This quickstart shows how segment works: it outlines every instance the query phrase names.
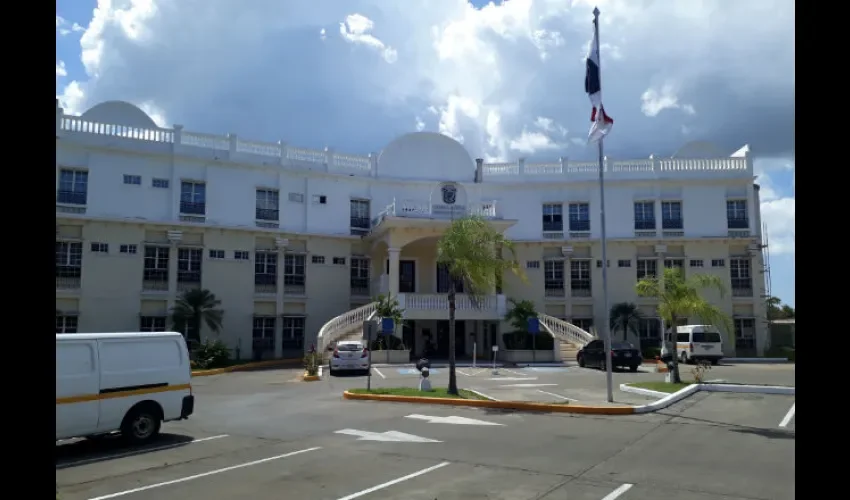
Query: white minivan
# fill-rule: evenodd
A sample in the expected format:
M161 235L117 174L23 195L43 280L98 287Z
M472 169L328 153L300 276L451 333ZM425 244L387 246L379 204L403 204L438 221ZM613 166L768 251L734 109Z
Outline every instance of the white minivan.
M715 366L723 357L722 335L716 327L709 325L685 325L676 327L676 353L681 363L690 363L702 360L708 361ZM670 333L667 333L667 341L671 344Z
M191 371L189 355L183 335L176 332L132 332L122 333L56 334L56 440L78 437L93 437L117 431L130 442L141 443L156 437L163 422L188 418L194 411L194 399L191 386Z

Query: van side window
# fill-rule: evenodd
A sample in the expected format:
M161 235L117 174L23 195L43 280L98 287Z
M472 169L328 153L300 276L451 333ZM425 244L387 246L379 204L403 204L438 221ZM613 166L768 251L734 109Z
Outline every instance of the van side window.
M689 333L678 333L677 338L677 342L681 342L685 343L689 342L690 338L689 337Z
M94 351L92 343L62 342L57 344L57 363L56 368L57 376L87 375L94 372Z

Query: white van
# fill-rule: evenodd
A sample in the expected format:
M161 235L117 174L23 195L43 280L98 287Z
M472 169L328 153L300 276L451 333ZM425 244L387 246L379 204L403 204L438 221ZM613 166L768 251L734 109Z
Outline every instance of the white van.
M708 361L715 366L723 357L722 334L712 325L685 325L676 327L676 352L681 363L690 363L702 360ZM670 333L668 332L666 341L671 345ZM665 351L669 352L669 348L665 347Z
M194 403L191 386L191 372L189 354L182 334L175 332L132 332L128 333L56 334L56 440L78 437L93 437L119 430L129 442L140 443L154 438L159 432L162 422L185 419L193 413Z

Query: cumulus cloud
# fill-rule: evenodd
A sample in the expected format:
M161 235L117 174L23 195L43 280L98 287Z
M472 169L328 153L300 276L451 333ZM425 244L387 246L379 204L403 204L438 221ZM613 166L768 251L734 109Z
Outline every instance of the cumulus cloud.
M62 17L57 15L56 18L56 30L58 35L63 37L72 33L78 33L83 31L86 29L78 23L70 23Z
M56 74L57 78L59 77L63 77L67 76L67 72L64 61L58 60L56 63Z

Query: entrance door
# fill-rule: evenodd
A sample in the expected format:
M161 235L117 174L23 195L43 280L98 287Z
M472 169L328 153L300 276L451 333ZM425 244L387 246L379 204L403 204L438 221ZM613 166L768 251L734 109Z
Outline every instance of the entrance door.
M412 260L399 260L399 293L415 293L416 289L416 263ZM389 260L386 263L386 272L389 276Z
M437 337L436 356L442 358L448 358L449 354L449 321L442 320L437 322ZM455 357L461 357L465 355L466 325L466 321L455 321Z
M451 281L455 281L455 293L464 293L463 280L453 279L450 275L447 266L443 263L438 263L436 267L437 289L437 293L448 293Z

